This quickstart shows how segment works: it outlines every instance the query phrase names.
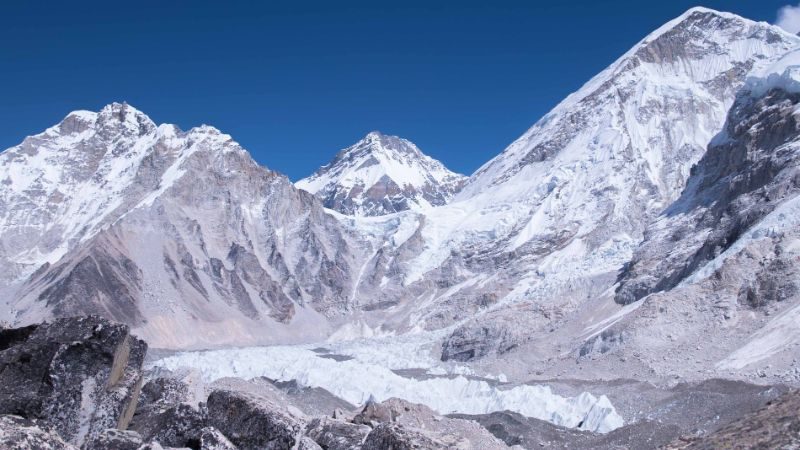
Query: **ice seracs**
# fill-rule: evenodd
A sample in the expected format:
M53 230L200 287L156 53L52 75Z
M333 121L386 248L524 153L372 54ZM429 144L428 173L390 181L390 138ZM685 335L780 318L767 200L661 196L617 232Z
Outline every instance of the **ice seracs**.
M348 215L365 216L378 216L411 209L418 210L442 205L448 202L461 187L466 177L450 171L440 162L424 154L410 141L394 136L385 135L374 130L357 143L339 152L334 159L311 176L297 182L296 186L318 196L326 207Z

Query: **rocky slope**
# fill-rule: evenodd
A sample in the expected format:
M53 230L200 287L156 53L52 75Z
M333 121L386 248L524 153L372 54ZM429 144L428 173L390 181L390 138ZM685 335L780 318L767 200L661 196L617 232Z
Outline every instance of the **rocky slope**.
M296 186L314 194L323 201L324 206L347 215L366 216L378 216L411 209L418 210L446 204L461 188L467 178L450 171L440 162L422 153L414 144L407 140L373 131L356 144L339 152L333 160L309 177L297 182Z

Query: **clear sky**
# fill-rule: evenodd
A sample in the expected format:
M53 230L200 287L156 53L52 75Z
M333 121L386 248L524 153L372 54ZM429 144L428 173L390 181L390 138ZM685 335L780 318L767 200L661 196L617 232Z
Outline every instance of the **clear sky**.
M310 173L372 129L405 137L454 170L468 174L495 155L556 104L658 26L696 5L697 1L582 1L397 1L341 2L337 1L249 2L219 1L32 1L3 1L0 12L0 148L7 148L61 120L72 109L96 110L113 101L125 101L147 113L156 123L174 123L184 129L206 123L234 136L261 163L297 179ZM774 22L785 0L707 0L701 5L734 12L753 19Z

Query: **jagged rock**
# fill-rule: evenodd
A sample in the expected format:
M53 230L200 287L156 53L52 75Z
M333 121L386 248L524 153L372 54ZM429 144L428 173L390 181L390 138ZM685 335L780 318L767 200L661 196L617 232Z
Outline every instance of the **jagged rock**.
M207 422L205 413L194 408L187 404L177 404L162 410L158 409L149 409L145 412L136 415L130 427L138 432L148 441L156 441L163 445L176 447L191 446L197 446L201 439L202 431L206 426Z
M137 410L144 409L155 407L165 407L189 401L189 397L188 384L178 378L168 377L156 377L146 382L142 388L138 404Z
M313 419L309 424L306 430L306 435L327 450L352 450L359 449L364 440L371 430L368 426L344 422L324 417Z
M220 431L212 427L206 427L201 430L200 441L200 450L235 450L238 448L230 442Z
M11 450L77 450L77 447L65 442L58 434L52 431L44 429L35 421L12 415L0 415L0 448Z
M426 435L422 431L415 430L396 424L382 424L374 428L367 437L362 447L362 450L430 450L446 448L445 444Z
M96 434L110 428L126 428L133 414L141 385L141 369L146 349L144 342L130 335L128 326L112 323L95 315L81 318L58 319L53 322L18 329L0 330L0 413L17 415L30 419L39 419L50 425L67 441L80 445Z
M297 442L303 427L302 421L268 400L244 393L222 390L216 390L209 395L207 404L209 424L220 430L235 445L243 450L254 449L265 449L270 450L291 449Z
M323 450L322 447L310 438L308 437L302 437L298 443L297 450Z
M371 397L370 399L360 413L358 413L353 419L354 424L361 424L373 426L382 423L390 423L394 421L396 417L396 412L391 409L388 404L375 402Z
M127 430L107 429L95 435L90 442L83 446L89 450L101 450L105 449L122 450L137 450L143 443L143 439L141 435L135 431Z

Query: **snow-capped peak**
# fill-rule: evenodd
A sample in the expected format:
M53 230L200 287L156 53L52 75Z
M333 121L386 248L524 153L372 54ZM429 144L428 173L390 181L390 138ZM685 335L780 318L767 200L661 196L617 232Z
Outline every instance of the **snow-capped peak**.
M332 161L318 170L315 174L296 183L297 187L317 195L327 207L346 214L362 216L377 216L409 209L422 209L447 203L463 184L465 177L450 171L440 162L422 153L416 145L405 139L372 131L354 145L340 151Z

